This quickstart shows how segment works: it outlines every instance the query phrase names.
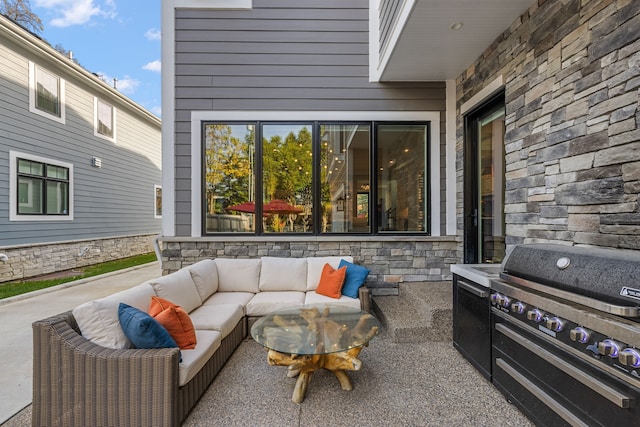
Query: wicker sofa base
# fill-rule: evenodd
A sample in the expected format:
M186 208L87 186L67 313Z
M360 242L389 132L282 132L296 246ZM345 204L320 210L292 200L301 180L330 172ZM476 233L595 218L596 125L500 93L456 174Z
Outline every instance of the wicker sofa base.
M169 349L108 349L92 343L81 336L76 321L70 311L33 323L33 330L33 393L32 426L177 426L183 421L246 335L246 318L242 319L230 334L224 338L219 349L189 383L179 388L179 350L175 348Z

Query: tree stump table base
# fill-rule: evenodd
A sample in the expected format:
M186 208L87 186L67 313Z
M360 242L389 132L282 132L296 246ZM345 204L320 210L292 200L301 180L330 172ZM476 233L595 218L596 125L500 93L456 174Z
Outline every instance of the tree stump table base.
M314 372L320 369L325 369L333 372L338 380L342 390L351 391L353 388L350 378L345 371L357 371L361 369L363 363L357 358L363 347L357 347L349 350L335 353L312 355L301 355L285 354L272 350L268 350L268 363L273 366L288 366L288 371L287 376L291 378L298 376L291 400L296 403L300 403L304 400L308 386Z
M314 372L320 369L325 369L334 373L342 389L349 391L354 388L346 371L359 371L363 364L358 358L362 349L378 332L380 324L372 315L353 308L334 306L302 306L271 313L259 320L253 325L251 333L255 340L268 349L267 360L271 366L288 366L287 377L297 377L292 399L293 403L301 403L304 399L309 383Z

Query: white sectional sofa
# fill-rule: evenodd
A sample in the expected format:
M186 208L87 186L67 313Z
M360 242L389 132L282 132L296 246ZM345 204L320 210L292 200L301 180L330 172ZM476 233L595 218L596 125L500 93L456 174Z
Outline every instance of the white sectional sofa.
M220 258L203 260L165 276L160 277L107 297L85 303L68 312L34 323L34 372L33 425L180 425L228 358L245 337L253 321L271 311L296 305L325 303L346 305L370 311L370 295L365 285L358 289L358 299L343 295L337 299L315 293L325 263L337 269L341 261L353 262L352 257L335 257L235 259ZM134 349L119 323L118 308L121 302L146 313L152 296L160 297L180 306L187 312L195 330L197 345L192 349L164 348Z

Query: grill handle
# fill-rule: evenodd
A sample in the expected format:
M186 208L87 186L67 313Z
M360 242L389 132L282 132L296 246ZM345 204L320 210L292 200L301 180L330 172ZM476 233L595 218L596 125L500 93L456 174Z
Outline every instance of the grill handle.
M489 291L484 288L479 288L463 280L458 279L457 284L459 287L481 298L485 298L489 295Z
M559 416L573 426L580 427L587 427L589 426L577 417L577 416L561 405L554 399L542 390L531 381L519 372L513 367L501 358L496 358L496 365L528 391L544 403Z
M611 402L621 408L629 408L634 401L634 398L628 396L597 380L563 360L559 357L536 344L501 323L495 325L496 330L543 359Z

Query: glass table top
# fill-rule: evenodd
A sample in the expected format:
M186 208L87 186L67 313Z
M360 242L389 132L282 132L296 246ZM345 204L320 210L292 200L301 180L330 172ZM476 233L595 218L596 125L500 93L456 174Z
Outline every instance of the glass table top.
M281 353L303 355L315 355L339 352L366 345L379 331L381 324L373 315L355 308L337 305L305 305L275 311L264 316L252 325L251 334L255 341L267 348Z

